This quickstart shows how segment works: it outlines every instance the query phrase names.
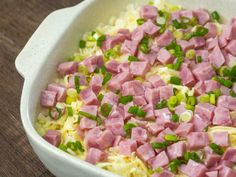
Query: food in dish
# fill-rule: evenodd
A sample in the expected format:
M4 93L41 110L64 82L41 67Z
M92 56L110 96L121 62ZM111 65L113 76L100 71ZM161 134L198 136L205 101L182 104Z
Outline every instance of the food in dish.
M236 161L235 137L236 131L235 124L236 112L236 86L235 82L236 74L236 20L232 19L229 23L223 24L217 11L212 12L202 9L189 10L167 4L158 4L152 3L144 6L129 5L119 18L112 17L109 25L99 25L95 30L84 35L83 39L79 41L79 50L65 62L59 64L57 70L60 76L41 93L41 103L42 109L36 121L35 126L40 135L48 142L68 153L117 174L128 177L137 176L169 177L176 176L202 177L209 176L229 177L236 176L233 166Z

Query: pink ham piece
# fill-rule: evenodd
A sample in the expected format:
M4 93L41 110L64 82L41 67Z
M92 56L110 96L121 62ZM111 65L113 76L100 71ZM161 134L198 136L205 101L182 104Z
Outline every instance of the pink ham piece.
M180 77L182 81L183 85L190 87L194 86L195 83L195 79L191 71L186 65L182 65L181 68L180 73Z
M42 107L46 107L49 108L55 106L56 102L57 93L53 91L51 91L45 90L41 92L40 103Z
M98 111L98 107L93 105L88 105L86 106L82 106L80 110L91 114L95 116L96 116Z
M193 11L191 10L181 10L180 12L180 16L183 17L185 17L191 19L193 18Z
M116 36L107 36L105 41L103 42L102 46L102 50L105 51L113 48L117 45L123 42L124 42L125 38L126 39L125 35L121 34L118 33Z
M103 98L101 104L107 103L113 105L117 105L118 103L118 99L119 101L118 95L114 94L116 93L110 92L106 92L108 93L105 93Z
M211 172L206 172L206 176L209 177L218 177L218 171L209 171Z
M148 163L151 165L152 169L156 169L160 167L166 166L169 162L169 159L165 151L160 152L157 156L153 157L155 158L150 159Z
M199 23L199 24L203 25L207 23L210 19L210 16L207 10L203 9L199 9L197 10L196 10L193 12L195 17L196 17Z
M145 143L143 142L147 141L148 137L147 130L140 127L134 127L133 129L132 127L131 138L132 139L137 141L137 143Z
M235 56L236 54L236 40L231 40L225 48L227 52L228 51L230 53Z
M139 106L143 106L147 104L147 102L143 96L134 96L133 99L134 104Z
M215 73L210 63L206 62L202 62L202 63L197 64L195 68L194 68L192 72L193 72L194 76L199 80L202 81L211 79L215 74Z
M111 78L107 85L108 89L109 89L114 92L121 89L121 85L125 82L131 80L133 77L131 73L126 71L124 72L119 73Z
M230 115L230 113L228 109L223 107L216 107L215 112L214 110L214 115L212 123L214 124L212 125L223 125L227 126L232 125L232 121Z
M98 147L97 142L96 142L98 138L102 135L102 130L98 127L96 127L88 131L85 137L85 141L88 148L91 147L99 148Z
M141 18L143 18L147 20L147 19L156 20L158 14L157 9L156 7L149 5L145 5L143 6L142 6L140 10L140 14Z
M153 87L158 88L162 86L165 86L166 85L164 81L159 77L161 76L155 75L151 76L148 78L148 80L152 85Z
M212 119L214 115L215 106L211 104L207 103L198 103L195 107L195 111L194 113L198 115L202 118L206 119L207 120L212 120Z
M141 27L146 34L150 35L154 35L159 31L160 27L156 25L150 20L149 20L143 24L142 25Z
M170 85L166 86L159 87L160 93L160 100L164 100L169 98L169 97L173 96L173 87Z
M77 73L73 74L73 75L69 77L68 83L68 87L71 88L75 88L75 79L74 81L76 75L77 76L79 77L79 81L80 85L86 85L87 83L87 81L84 75L80 73Z
M190 149L199 149L204 147L208 145L209 143L208 134L204 132L191 132L188 136L187 135L188 145Z
M194 114L193 118L191 122L192 122L194 127L194 131L199 132L204 131L205 128L211 123L210 120L209 120L205 118L200 117L198 114Z
M190 177L205 177L205 173L207 170L207 169L203 164L195 162L196 161L190 160L189 160L187 164L188 165L181 165L179 169L181 172Z
M119 152L120 154L128 156L132 154L131 153L136 151L137 147L137 144L135 140L129 139L124 140L120 141L119 146Z
M167 170L165 170L159 173L155 173L150 177L174 177L174 174Z
M85 104L88 105L98 105L99 103L99 102L95 94L91 88L89 86L89 88L82 90L81 89L80 96L80 97Z
M148 122L144 120L140 120L139 118L130 117L132 118L127 122L129 123L133 123L142 128L146 129L147 127Z
M194 48L194 44L193 41L189 40L191 41L181 40L177 40L177 44L181 46L182 50L185 52L190 49L193 49Z
M236 149L231 147L227 149L224 153L222 158L223 160L230 161L236 163Z
M188 134L193 131L193 124L191 123L181 123L175 131L176 135L183 137L187 137Z
M235 177L236 175L236 171L231 168L227 167L228 166L223 166L219 171L219 177Z
M204 47L206 43L205 39L202 37L194 37L190 39L190 43L192 43L193 44L195 49L198 49Z
M155 152L149 143L146 143L142 145L137 148L136 153L139 158L145 162L147 162L147 161L155 156Z
M118 117L120 118L114 118L106 119L105 124L106 129L110 130L115 136L121 135L119 136L124 136L125 132L124 131L124 121L122 117Z
M49 84L47 88L48 91L56 92L57 94L56 98L57 102L64 102L66 98L66 88L65 86L53 83L51 84Z
M135 41L125 40L123 44L121 46L121 53L124 54L129 54L135 56L137 52L139 42L134 40Z
M229 88L222 85L220 86L220 90L222 94L223 95L230 96L230 89Z
M215 23L210 22L208 23L204 26L204 27L208 29L208 33L203 37L207 38L215 38L217 35L217 27Z
M212 134L213 142L218 145L221 146L225 147L229 146L229 136L227 131L223 132L213 132Z
M124 118L124 110L122 106L118 106L114 105L113 104L111 112L108 117L109 118Z
M164 33L159 36L156 40L157 44L159 47L163 47L169 45L174 39L173 34L168 30L167 29Z
M96 127L97 123L96 121L89 119L85 117L83 117L82 119L81 117L80 124L79 125L81 130L86 130L91 129Z
M54 146L58 147L61 142L61 133L59 131L53 130L48 130L44 135L43 137L46 141Z
M205 49L201 50L196 50L196 56L201 56L203 60L203 61L208 62L209 51L207 50L203 50Z
M96 142L98 146L99 149L103 149L102 150L112 146L113 143L115 139L115 137L110 130L107 130L103 131L101 135L97 138Z
M196 93L193 93L197 96L198 96L205 93L206 87L205 89L205 85L203 81L200 81L196 83L194 87L194 92Z
M148 104L143 107L143 109L146 113L145 119L150 120L155 120L154 109L154 105L151 103Z
M211 38L207 39L206 44L207 49L210 50L214 48L214 47L219 45L220 46L218 37L214 37L216 38Z
M175 113L179 116L184 112L186 111L185 105L183 104L181 104L175 107Z
M207 93L211 91L215 91L215 90L220 88L220 85L217 81L213 80L206 80L205 82L204 80L205 88L205 92Z
M123 106L124 112L124 118L125 120L131 117L132 117L132 113L131 115L128 111L131 106L134 106L133 102L131 102Z
M101 55L95 55L87 58L81 63L80 64L84 65L86 67L90 73L94 72L96 68L98 68L102 66L104 62L103 60L103 56Z
M205 162L206 167L210 168L211 167L215 167L220 160L221 160L221 156L216 154L206 154L206 158L204 164Z
M130 70L131 74L133 74L135 76L139 76L144 77L146 73L150 70L150 66L148 62L146 61L144 62L131 62L130 66Z
M135 41L139 43L143 38L145 35L144 31L142 27L143 26L140 26L135 29L134 30L131 35L131 37L132 41Z
M153 65L157 58L157 53L159 50L158 51L154 51L152 48L149 53L145 54L145 53L139 51L138 53L138 57L141 61L145 61L149 63L151 65Z
M160 90L155 88L156 89L152 89L148 88L145 90L145 98L149 104L157 104L155 103L159 102L160 98Z
M225 58L219 47L220 46L215 46L212 52L210 53L209 58L209 62L218 68L224 64L225 62Z
M168 64L173 62L173 58L171 54L164 48L161 48L157 55L157 58L163 65Z
M121 90L121 94L124 96L131 95L135 96L144 95L144 90L143 86L141 82L137 80L132 80L134 81L128 81L123 84L122 85Z
M95 148L89 148L86 158L86 161L90 163L95 165L97 163L101 161L107 160L106 159L107 155L105 155L107 154L99 149Z
M103 79L103 77L99 75L94 75L91 79L90 84L91 89L92 87L92 91L96 94L97 94L101 91Z
M167 153L170 160L172 160L183 156L186 151L187 148L185 143L184 141L180 141L178 142L173 144L167 147Z
M131 38L131 34L129 30L129 29L122 28L120 29L119 29L117 33L120 34L124 35L126 39L130 39Z
M236 111L236 98L234 98L230 96L227 96L223 95L219 97L217 102L217 106L219 107L223 107L228 109L232 111Z
M148 130L152 135L156 135L162 131L164 130L164 126L163 126L158 123L154 123L148 126Z
M160 133L159 133L157 137L158 143L160 141L161 142L165 140L164 137L166 134L170 134L175 135L175 132L170 129L171 128L167 128L165 129Z
M69 74L73 74L77 72L78 68L78 62L72 61L70 62L65 62L58 65L57 71L58 71L60 75L64 76Z
M236 83L234 83L232 89L236 94Z
M115 60L110 60L107 64L106 62L105 68L106 66L107 71L113 73L118 73L118 69L119 63Z
M162 109L158 109L154 111L155 113L155 117L156 115L157 119L165 120L169 120L170 119L172 114L169 110L168 108L164 108Z
M236 39L236 27L235 23L234 25L228 25L230 24L223 26L222 32L220 37L224 38L222 39L227 41L229 40Z
M113 147L117 147L119 144L124 138L121 136L116 136L116 137L113 143Z

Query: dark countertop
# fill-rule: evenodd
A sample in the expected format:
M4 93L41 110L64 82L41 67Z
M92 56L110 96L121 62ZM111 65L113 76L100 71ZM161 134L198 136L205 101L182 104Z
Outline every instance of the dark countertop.
M27 139L20 120L20 100L23 83L23 79L17 72L14 65L15 59L29 38L46 16L54 10L74 5L82 1L80 0L0 0L0 82L0 157L0 177L53 177L53 175L45 168L31 148Z

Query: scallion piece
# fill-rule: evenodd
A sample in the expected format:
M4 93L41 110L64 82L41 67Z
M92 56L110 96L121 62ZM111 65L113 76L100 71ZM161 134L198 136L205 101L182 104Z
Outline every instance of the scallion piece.
M222 155L224 152L224 150L218 145L214 143L210 143L212 144L209 144L209 146L213 151L215 153L219 155Z
M137 106L131 106L128 111L128 113L135 115L139 117L145 117L146 116L146 112Z
M201 63L203 60L201 56L197 56L196 59L196 63Z
M99 117L91 114L83 111L79 111L79 115L83 116L89 119L96 121L98 124L99 125L103 124L102 123L102 119Z
M171 117L171 120L174 122L179 122L179 116L177 114L173 114Z
M110 50L106 50L104 53L105 58L109 59L110 58L115 58L119 55L118 54L114 49L108 49Z
M144 53L146 54L149 53L150 49L149 48L149 37L147 36L145 36L141 41L139 45L139 49Z
M223 78L217 78L217 81L222 85L226 87L231 88L233 84L231 80L227 80Z
M178 100L176 96L171 96L167 101L167 105L169 108L173 108L178 104Z
M104 95L100 93L97 97L98 100L101 101L102 101L102 100L104 96Z
M128 61L132 62L136 61L140 61L139 60L137 57L133 56L129 56L128 59Z
M218 22L220 22L220 16L218 12L217 11L213 11L211 14L212 18L213 19Z
M170 83L173 84L177 85L181 85L181 79L179 77L173 76L170 78Z
M138 117L145 117L146 116L146 112L140 108L139 108L136 114Z
M80 40L79 43L79 48L85 48L86 46L86 41L82 40Z
M79 94L81 90L80 87L80 77L76 75L74 77L74 82L75 88L78 94Z
M121 103L125 105L130 102L133 101L133 96L132 95L129 95L125 96L121 96L119 99L119 103Z
M145 23L145 19L141 18L137 19L136 21L138 25L143 25L141 24Z
M69 117L73 116L73 110L71 106L67 106L67 112L68 116L71 116Z
M111 73L107 72L106 73L103 79L102 85L105 85L111 78L112 77Z
M229 94L230 92L230 96L235 97L236 97L236 93L232 90L230 90Z
M210 97L210 101L209 99L210 104L211 104L215 105L216 103L216 98L215 94L211 94L209 95Z
M165 140L168 141L175 142L179 140L177 136L172 134L166 134L164 137Z
M197 100L196 97L192 96L189 96L187 99L186 105L187 104L193 106L195 106L197 104Z
M201 160L199 156L196 152L186 152L184 155L184 159L186 162L187 163L190 159L197 162L201 162Z
M63 144L61 144L57 147L60 149L64 151L64 152L68 152L67 149L67 147Z
M168 166L169 170L174 173L177 173L178 172L178 168L183 162L182 161L178 159L174 159L173 162L172 160Z
M167 101L165 100L163 100L159 102L156 104L156 109L162 109L166 107L167 107Z
M130 135L132 128L137 127L138 126L133 123L127 123L124 125L124 129L126 133L126 135Z
M102 47L103 41L105 41L106 37L105 35L101 35L97 40L97 45L98 47Z
M186 29L187 28L187 24L183 22L180 22L175 19L175 20L172 21L172 25L177 29Z
M208 94L204 94L200 96L199 101L202 103L209 103L210 102L210 98Z
M155 142L151 143L151 146L155 149L162 149L166 148L169 144L169 143L165 141L163 142Z
M109 103L104 103L101 107L101 113L104 117L108 117L112 109L112 105L108 104Z
M82 152L84 152L85 151L81 143L82 142L76 141L75 144L78 150Z
M202 26L197 26L195 31L192 33L192 37L201 37L206 35L209 31L208 29Z
M73 151L77 151L77 147L75 143L73 142L69 142L66 144L67 148L71 149Z

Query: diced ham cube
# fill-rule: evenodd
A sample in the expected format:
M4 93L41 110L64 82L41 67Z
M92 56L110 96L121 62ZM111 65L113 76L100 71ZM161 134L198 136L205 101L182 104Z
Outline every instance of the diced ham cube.
M106 66L107 71L113 73L118 73L118 69L119 63L115 60L110 60L107 64L106 62L105 68Z
M109 118L124 118L124 110L122 106L113 105L112 108L112 109L108 117Z
M83 111L91 114L95 116L96 116L98 111L98 107L93 105L85 105L87 106L82 106L81 109L81 111Z
M90 129L95 128L97 124L96 121L89 119L85 117L84 117L83 118L82 117L80 121L80 125L79 125L81 130L86 130Z
M122 62L124 63L120 63L118 67L118 71L119 73L122 72L130 72L130 66L128 62Z
M210 22L208 23L204 26L204 27L208 29L208 33L204 36L207 38L215 38L217 35L217 27L215 23Z
M92 164L95 164L101 161L104 161L105 160L107 156L106 153L96 148L89 148L86 158L86 161Z
M113 143L113 147L117 147L119 144L124 138L121 136L116 136L116 137Z
M209 177L218 177L218 171L209 171L211 172L206 172L206 176Z
M174 177L174 174L167 170L165 170L159 173L155 173L150 177Z
M226 87L222 85L220 86L220 90L223 96L224 95L229 96L230 94L230 88Z
M132 154L131 153L136 151L137 147L137 142L135 140L129 139L125 139L127 140L122 140L119 144L119 152L120 154L128 156Z
M201 50L196 50L196 56L201 56L203 60L203 61L208 62L209 51L207 50L203 50L205 49Z
M101 104L107 103L113 105L117 105L119 97L118 99L118 95L112 92L108 92L106 93L105 93L103 98Z
M157 139L158 137L158 140L162 142L162 141L166 140L164 138L166 134L170 134L175 135L175 132L170 129L171 128L168 128L164 129L160 134L159 132Z
M197 64L195 68L194 68L192 72L193 72L194 76L199 80L202 81L211 79L215 74L215 73L210 63L206 62L202 62L202 63Z
M214 48L216 46L220 46L218 37L214 37L216 38L211 38L207 39L206 44L207 49L210 50Z
M99 102L95 94L91 88L89 86L89 88L82 90L81 89L80 96L80 97L85 104L88 105L98 105L99 103Z
M205 173L207 170L207 168L205 167L206 166L200 163L198 163L192 160L189 160L187 164L188 165L181 165L179 169L180 169L181 172L190 177L205 177Z
M153 86L153 87L158 88L162 86L165 86L166 85L164 81L159 77L161 76L155 75L151 76L148 78L149 83L150 81L151 83Z
M173 58L171 54L164 48L161 48L157 55L157 58L163 65L168 64L173 62Z
M139 76L144 77L146 73L150 70L150 66L148 62L131 62L130 67L130 72L135 76Z
M180 16L183 17L185 17L191 19L193 18L193 11L191 10L181 10L180 12Z
M183 85L190 87L192 87L195 83L195 79L191 71L186 65L182 65L180 72L180 77L182 81Z
M95 55L90 57L89 57L82 61L84 62L80 63L85 66L86 66L86 67L90 73L94 72L96 68L98 68L102 66L104 62L103 60L103 56L101 55Z
M55 130L48 130L44 135L43 137L46 141L54 146L58 147L61 142L61 133L59 131Z
M169 120L170 119L172 114L171 113L168 108L162 108L164 109L159 109L154 111L155 113L155 117L156 115L157 119L165 120Z
M144 97L142 96L134 96L133 99L134 104L139 106L143 106L147 104L147 103Z
M236 163L236 149L231 147L230 148L226 148L228 149L224 152L222 159L228 161L230 161Z
M224 64L225 62L225 58L221 50L218 45L217 46L216 45L211 53L210 52L209 58L209 62L218 68Z
M65 86L53 83L51 84L49 84L47 88L48 91L56 92L57 94L56 98L58 99L55 99L59 102L64 102L66 98L66 90Z
M227 41L228 40L236 39L236 25L232 25L226 24L228 25L223 26L222 33L221 32L221 37Z
M219 161L220 161L221 158L222 157L216 154L206 154L205 164L207 168L208 166L208 168L216 166Z
M178 142L173 144L167 147L167 153L170 160L172 160L183 156L186 151L186 145L184 141L180 141Z
M183 104L181 104L175 107L175 113L179 116L186 111L185 105Z
M223 125L227 126L232 125L232 121L230 115L230 113L228 109L223 107L216 107L215 112L214 110L214 115L212 123L214 124L212 125Z
M99 149L105 149L112 146L113 143L115 139L115 137L110 130L106 130L104 131L103 131L101 135L97 138L96 142L97 144Z
M143 107L143 109L146 113L145 119L150 120L155 120L154 109L154 107L152 103L150 103L146 105Z
M183 137L187 137L187 135L193 131L193 124L191 123L181 123L175 131L176 135Z
M146 143L142 145L137 148L136 152L138 157L144 161L144 162L148 162L147 161L155 156L155 152L149 143Z
M130 39L131 35L130 31L129 30L129 29L122 28L120 29L119 29L117 33L120 34L124 35L126 39Z
M114 118L106 119L105 123L105 127L109 130L110 130L114 135L119 136L117 135L124 136L125 132L124 131L124 121L122 117L120 118Z
M145 91L145 98L149 104L157 104L155 103L159 102L160 98L160 90L155 88L156 89L151 89L147 88Z
M148 122L144 120L140 120L139 118L130 117L132 118L127 122L132 123L133 123L142 128L146 129Z
M158 123L154 123L148 126L148 130L151 134L156 135L162 131L164 130L164 126L163 126Z
M141 61L145 61L149 63L151 65L153 65L157 58L157 51L155 51L151 49L149 53L146 54L140 51L138 53L138 57Z
M212 119L214 115L215 106L211 104L207 103L198 103L195 107L195 114L197 114L202 118L209 120L213 120Z
M71 88L75 88L75 80L74 80L77 75L79 77L79 81L80 85L86 85L87 83L86 77L82 74L80 73L77 73L73 74L73 75L69 77L68 83L68 87Z
M165 32L158 37L156 41L158 46L160 47L164 47L170 44L174 39L173 34L168 30L165 31Z
M207 10L203 9L200 9L196 10L193 12L195 17L196 17L200 25L204 25L205 24L210 20L210 16Z
M128 112L128 111L131 106L134 106L133 102L131 102L123 106L124 110L124 118L125 120L131 117L133 115Z
M92 147L99 148L97 142L96 142L98 138L102 135L103 132L102 131L99 127L96 127L94 128L90 130L89 130L85 137L85 140L87 147Z
M229 146L229 136L227 131L223 132L214 132L212 133L213 141L214 143L220 146L226 147Z
M204 47L206 43L205 39L202 37L194 37L190 39L190 43L193 44L195 49L198 49Z
M133 129L132 127L131 138L131 139L135 140L139 143L143 143L143 142L147 141L148 137L147 130L140 127L134 127Z
M206 89L205 86L204 82L202 81L200 81L196 83L194 87L194 88L195 93L193 93L197 96L204 94Z
M159 87L160 93L160 100L165 100L172 96L173 96L173 87L170 85L166 86Z
M227 52L228 51L230 53L235 56L236 54L236 40L231 40L225 48Z
M139 42L134 40L135 41L125 40L123 44L121 46L121 53L124 54L129 54L135 56L137 52Z
M108 89L109 89L114 92L121 89L121 85L125 82L131 80L133 76L132 75L132 74L126 71L124 72L122 72L116 75L111 78L107 85Z
M131 37L132 41L135 41L139 43L143 38L145 35L145 33L142 27L140 26L138 27L132 32Z
M128 81L123 84L122 83L121 92L123 96L131 95L136 96L140 95L144 95L144 89L141 82L137 80L132 80L134 81Z
M219 107L223 107L233 111L236 111L236 98L234 98L230 96L227 96L223 95L219 97L217 102L217 106Z
M41 92L41 94L40 103L42 107L47 107L49 108L55 106L56 102L57 93L53 91L52 91L45 90Z
M152 169L157 169L158 167L162 167L167 165L169 163L169 159L165 151L163 151L158 154L158 155L153 158L149 160L150 166L151 164Z
M181 39L177 40L177 44L181 46L182 50L185 52L190 49L193 49L194 48L194 44L193 41L189 40L190 41L183 40L179 40Z
M198 114L194 114L193 118L191 122L192 122L194 127L194 131L199 132L204 131L205 128L211 123L210 120L209 120L205 118L200 117Z
M236 175L236 171L231 168L230 168L226 166L222 166L224 167L220 169L219 172L219 177L235 177Z
M154 20L156 19L158 14L157 9L156 7L149 5L145 5L141 7L140 12L140 16L145 19L149 19Z
M100 92L102 87L103 77L99 75L95 75L91 78L90 85L94 93L98 94Z
M205 89L205 92L215 91L215 90L220 88L220 85L217 81L213 80L208 80L204 81L206 91Z
M107 36L105 40L102 45L102 50L105 51L113 48L117 45L123 42L125 42L123 41L127 38L122 34L119 34L119 33L115 36Z
M190 149L197 149L202 148L208 145L209 143L208 134L204 132L192 132L187 136L188 144Z
M160 27L156 25L150 20L149 20L143 24L142 25L141 27L146 34L150 35L154 35L159 31Z
M69 74L73 74L77 72L78 68L78 62L72 61L70 62L65 62L58 65L57 71L58 71L60 75L64 76Z

